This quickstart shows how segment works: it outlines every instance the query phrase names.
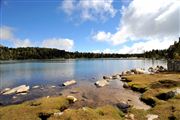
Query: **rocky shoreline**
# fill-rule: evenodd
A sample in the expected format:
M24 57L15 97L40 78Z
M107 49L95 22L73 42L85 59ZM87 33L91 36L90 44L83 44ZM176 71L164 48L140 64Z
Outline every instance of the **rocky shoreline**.
M150 67L146 72L144 69L138 69L140 68L130 70L117 74L110 76L103 76L101 80L96 81L93 86L90 87L91 91L87 92L84 91L88 90L87 85L84 89L76 87L80 90L75 90L73 86L76 86L77 81L73 80L70 80L63 83L62 86L69 87L71 88L64 90L60 97L69 101L70 106L66 107L65 111L55 112L51 113L51 114L48 118L54 117L58 117L62 118L66 113L69 108L81 110L85 111L90 108L82 106L93 106L93 103L95 108L98 106L103 106L109 103L119 110L123 112L120 117L118 115L118 119L122 119L133 120L142 118L149 120L153 120L157 119L164 120L164 118L170 117L179 118L178 114L180 113L179 111L180 107L174 105L174 101L178 100L180 95L180 90L179 86L180 78L180 73L168 73L162 66L158 66L154 68ZM132 104L133 97L124 101L118 102L114 102L117 104L111 104L111 102L113 101L106 102L105 97L95 104L93 102L97 100L98 101L98 98L96 94L100 94L104 95L104 93L108 91L107 87L111 87L111 84L116 84L121 81L123 82L122 86L127 90L132 90L140 93L139 99L148 105L152 107L145 110L139 109ZM17 95L27 95L30 90L35 89L43 89L39 86L35 86L31 87L24 85L22 85L11 89L7 88L1 91L1 95L5 95L5 96L10 94L15 100ZM165 109L161 105L163 102L167 102L169 106L175 108L174 112L167 116L162 117L161 113L154 114L158 110L156 107L162 107L160 110ZM44 97L49 100L55 98L50 96ZM52 89L59 88L56 86L51 86ZM2 113L5 108L7 108L2 106ZM39 115L39 118L43 117L45 115ZM143 115L137 112L137 111L141 111ZM102 92L97 93L98 90ZM96 90L92 92L92 89ZM115 94L113 90L111 92ZM98 104L104 102L103 104ZM143 82L140 80L143 79ZM110 95L110 93L106 95ZM1 112L1 106L0 109ZM1 113L0 116L1 119ZM148 94L151 93L153 94ZM112 97L113 99L113 94Z

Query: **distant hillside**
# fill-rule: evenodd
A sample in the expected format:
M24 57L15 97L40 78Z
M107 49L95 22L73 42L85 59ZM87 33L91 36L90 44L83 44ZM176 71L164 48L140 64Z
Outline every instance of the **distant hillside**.
M149 51L144 53L144 57L147 58L154 58L158 59L162 58L167 59L180 59L180 37L178 43L176 40L173 45L171 45L168 49L160 50L155 50Z

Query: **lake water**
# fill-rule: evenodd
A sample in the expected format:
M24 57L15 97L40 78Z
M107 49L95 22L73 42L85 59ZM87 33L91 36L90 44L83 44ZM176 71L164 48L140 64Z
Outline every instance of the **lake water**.
M110 75L122 72L122 71L131 69L136 68L143 68L147 69L148 67L153 66L161 65L165 67L166 67L167 62L163 60L150 60L146 59L140 60L118 59L70 59L66 60L38 60L26 61L28 60L22 61L1 61L0 68L0 89L2 89L8 87L13 87L24 84L32 86L39 85L45 85L49 84L54 85L59 85L63 83L64 81L74 79L78 81L84 81L93 82L97 80L97 79L101 79L103 75Z

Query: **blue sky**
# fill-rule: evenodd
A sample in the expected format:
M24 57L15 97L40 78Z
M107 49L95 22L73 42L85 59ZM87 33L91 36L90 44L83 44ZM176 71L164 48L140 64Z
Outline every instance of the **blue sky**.
M0 44L10 47L25 47L29 46L48 47L68 50L70 51L93 52L123 53L138 53L153 49L162 49L166 48L176 40L180 28L174 27L179 25L178 17L171 18L171 15L174 15L178 13L178 0L164 0L168 2L162 5L162 0L152 0L144 3L143 0L89 0L37 0L1 0L1 35ZM155 17L147 18L151 15ZM164 9L160 12L159 8ZM170 30L163 30L167 28ZM170 24L173 27L169 27Z

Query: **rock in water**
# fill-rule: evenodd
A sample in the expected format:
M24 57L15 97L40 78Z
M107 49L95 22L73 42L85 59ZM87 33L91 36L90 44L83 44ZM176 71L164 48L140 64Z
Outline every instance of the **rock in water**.
M120 76L118 75L114 75L113 74L112 79L120 79Z
M2 94L10 90L10 88L7 88L3 89L0 93Z
M64 83L63 82L63 86L68 86L74 84L76 84L76 81L75 80L72 80L68 81Z
M31 88L28 86L24 86L20 87L19 89L17 89L16 93L24 93L29 92L27 91Z
M2 94L5 95L16 93L21 93L28 92L29 88L29 86L23 85L16 87L7 91Z
M41 86L36 85L38 86L34 86L31 88L36 89L34 88L39 88Z
M103 76L103 79L112 79L112 77L110 76Z
M128 83L124 83L123 86L125 88L129 88L129 87Z
M99 80L94 84L98 87L102 87L109 84L110 83L106 80Z

